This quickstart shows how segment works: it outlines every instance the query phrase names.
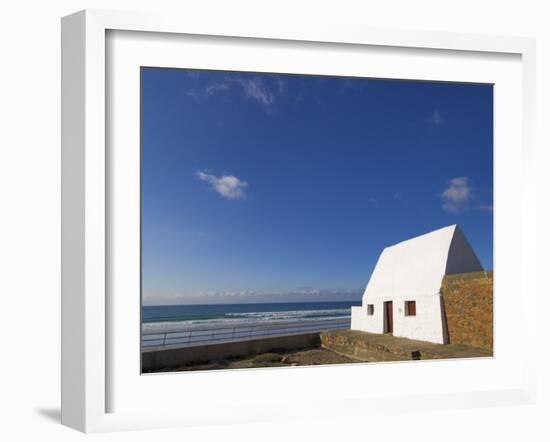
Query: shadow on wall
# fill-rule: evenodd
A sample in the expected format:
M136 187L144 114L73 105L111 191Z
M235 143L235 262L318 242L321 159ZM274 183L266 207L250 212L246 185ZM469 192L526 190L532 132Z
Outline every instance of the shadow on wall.
M442 320L443 339L443 343L445 344L449 344L449 333L447 321L447 318L443 296L441 296L440 299L441 321Z

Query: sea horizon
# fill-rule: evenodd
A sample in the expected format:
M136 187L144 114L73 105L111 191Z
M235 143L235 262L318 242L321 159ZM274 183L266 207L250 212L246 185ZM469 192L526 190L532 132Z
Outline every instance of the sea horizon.
M189 306L201 306L224 305L245 305L256 304L260 305L265 304L302 304L325 303L351 303L358 302L360 303L362 299L362 294L359 299L328 300L310 301L276 301L254 302L241 302L237 303L227 302L205 303L189 303L167 304L148 304L142 303L142 308L149 307L166 307Z

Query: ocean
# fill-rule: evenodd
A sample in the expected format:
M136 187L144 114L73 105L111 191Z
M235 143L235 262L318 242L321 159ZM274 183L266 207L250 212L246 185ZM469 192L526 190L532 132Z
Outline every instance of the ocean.
M143 346L154 346L166 343L176 345L211 342L218 342L248 339L260 336L278 336L340 328L349 328L351 320L351 306L360 305L361 301L337 301L331 302L268 303L197 305L142 306L142 324ZM165 341L164 333L168 333L169 341Z

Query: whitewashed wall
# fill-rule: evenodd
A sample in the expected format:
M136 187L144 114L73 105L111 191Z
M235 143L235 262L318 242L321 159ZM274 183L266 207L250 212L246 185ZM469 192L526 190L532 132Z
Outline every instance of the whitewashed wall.
M383 307L384 300L375 300L367 302L374 305L374 315L367 315L367 303L364 303L363 306L352 308L352 317L351 328L354 330L360 330L372 333L384 333L384 305Z
M393 335L437 343L446 343L445 320L442 309L440 291L442 280L445 274L478 271L483 269L478 259L458 225L451 225L385 248L380 256L363 296L363 307L352 309L351 329L384 334L385 326L384 302L393 301ZM405 316L405 301L416 301L416 316ZM367 315L367 304L374 304L374 315Z
M393 313L393 335L399 337L403 337L437 343L446 343L446 335L444 331L444 320L441 308L441 296L438 294L411 298L392 298L369 301L368 303L374 305L374 315L367 315L366 305L352 308L352 316L351 329L366 331L372 333L384 333L384 301L392 301ZM405 301L412 300L416 301L416 316L405 316Z
M457 226L452 225L399 243L384 249L376 265L363 296L363 304L382 298L389 300L396 298L408 298L439 293L442 279L445 274L450 246Z
M416 316L405 316L405 300L400 300L394 301L393 308L394 308L393 317L394 322L393 331L393 336L404 337L437 343L446 344L444 330L444 320L441 308L441 295L428 295L415 298L416 304Z

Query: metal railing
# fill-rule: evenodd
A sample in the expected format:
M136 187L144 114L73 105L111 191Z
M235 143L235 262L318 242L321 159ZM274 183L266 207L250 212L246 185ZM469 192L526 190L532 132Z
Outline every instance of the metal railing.
M199 327L185 330L169 330L161 332L147 333L142 333L142 348L175 346L180 347L188 347L200 345L207 345L216 343L242 341L265 337L285 336L326 331L324 330L346 329L350 327L351 321L350 317L332 319L295 322L281 322L274 324L263 324L226 326L203 328Z

